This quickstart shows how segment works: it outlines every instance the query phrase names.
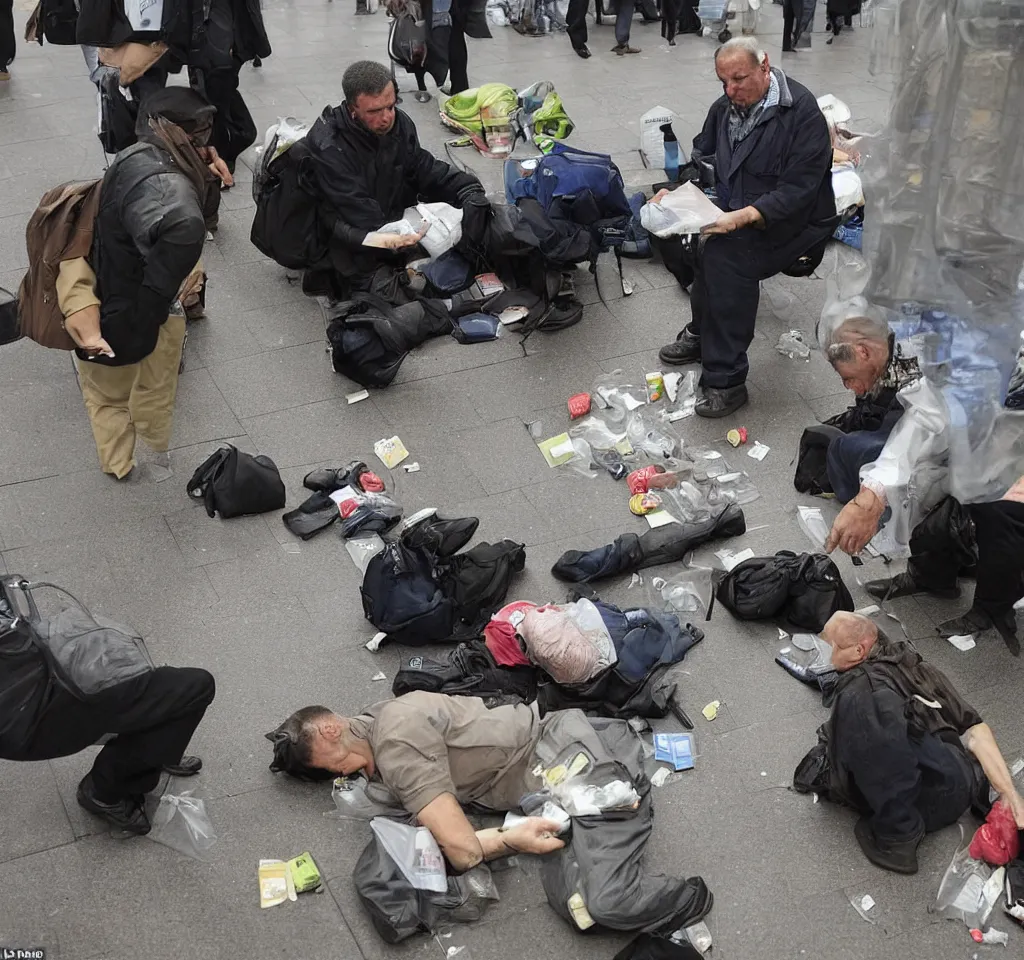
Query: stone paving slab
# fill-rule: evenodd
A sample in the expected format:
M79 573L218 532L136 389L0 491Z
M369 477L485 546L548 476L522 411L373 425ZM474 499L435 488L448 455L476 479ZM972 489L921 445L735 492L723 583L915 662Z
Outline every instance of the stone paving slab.
M62 960L208 957L441 958L450 946L465 946L461 960L612 958L626 936L577 936L546 906L534 862L495 876L502 899L479 924L389 948L374 932L350 882L352 866L369 837L366 826L325 820L330 790L272 777L263 734L299 705L321 701L350 713L389 692L374 674L393 675L407 651L393 646L368 654L356 570L336 533L298 543L273 514L227 522L211 520L183 492L190 472L223 441L274 457L287 484L289 510L305 498L301 478L314 467L372 458L375 439L400 434L423 470L387 476L407 512L432 504L445 515L478 515L480 539L514 538L527 543L528 565L513 593L539 601L565 596L548 571L563 550L589 548L646 525L626 512L620 486L545 466L522 422L541 418L549 435L565 429L564 398L616 369L638 379L657 364L656 351L690 319L688 298L656 262L627 262L633 297L579 274L585 321L564 333L464 347L443 338L414 351L391 387L351 407L344 397L357 386L331 372L318 304L303 297L294 275L263 258L247 240L252 212L250 150L224 200L219 234L206 248L209 318L191 327L172 446L172 479L117 484L99 473L69 357L23 342L0 350L0 570L56 579L100 611L138 624L157 660L212 669L219 693L193 743L207 763L198 783L221 837L213 864L198 863L146 840L119 841L75 805L73 793L95 750L42 764L1 764L0 786L0 945L44 946ZM652 868L706 878L717 899L708 922L722 960L797 959L960 960L974 949L964 930L927 912L958 838L954 827L924 841L918 877L889 876L863 860L852 836L852 815L787 790L793 769L826 714L816 697L775 668L776 628L734 621L720 610L706 627L707 637L674 672L699 742L696 770L657 791ZM573 57L565 37L530 39L500 28L492 41L469 41L472 82L553 80L577 126L575 145L611 152L631 189L652 185L636 151L640 114L657 103L675 110L680 140L692 138L720 87L712 72L713 41L685 36L668 49L654 27L633 27L638 57L613 57L611 26L591 28L592 60ZM802 364L774 351L779 334L794 327L811 336L823 303L830 255L816 278L766 281L751 358L751 405L728 422L683 421L685 443L718 446L756 482L762 497L746 507L748 535L696 551L694 562L713 565L715 549L808 549L794 517L797 503L835 508L792 492L792 462L802 427L843 409L849 398L819 355ZM77 49L23 46L0 96L0 285L15 290L25 266L24 225L41 193L63 180L101 175L104 159L94 134L95 102ZM260 69L243 68L240 84L260 130L286 114L310 121L341 98L340 74L357 57L384 58L385 17L355 18L349 1L270 0L264 12L275 52ZM947 672L992 724L1007 757L1024 751L1020 665L995 641L964 655L934 635L934 625L967 605L907 598L889 607L928 657ZM889 82L868 72L869 30L854 29L828 48L819 27L812 50L780 60L781 12L764 3L759 32L771 59L819 94L832 92L849 102L857 129L876 129L886 113ZM263 912L257 908L256 860L311 850L329 878L327 893ZM440 154L448 134L437 120L437 99L423 105L403 98L425 144ZM723 446L724 431L741 423L772 450L761 464ZM843 556L837 562L859 605L869 602L860 584L885 572L881 560L856 568ZM477 172L493 198L502 194L500 165L462 149L456 156ZM602 585L602 596L619 604L645 603L647 590L622 580ZM881 923L868 925L849 906L849 895L866 891L880 904ZM708 724L698 712L712 698L723 701L717 721ZM1024 939L1013 930L1009 955ZM28 11L18 0L18 30Z

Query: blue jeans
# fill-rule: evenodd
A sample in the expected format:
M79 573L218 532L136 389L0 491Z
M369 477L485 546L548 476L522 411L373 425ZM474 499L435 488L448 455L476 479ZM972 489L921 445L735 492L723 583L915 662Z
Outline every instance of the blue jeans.
M836 438L829 444L827 455L827 473L833 491L838 501L844 504L855 498L860 488L860 472L862 467L876 460L883 448L891 430L885 429L874 431L855 431Z

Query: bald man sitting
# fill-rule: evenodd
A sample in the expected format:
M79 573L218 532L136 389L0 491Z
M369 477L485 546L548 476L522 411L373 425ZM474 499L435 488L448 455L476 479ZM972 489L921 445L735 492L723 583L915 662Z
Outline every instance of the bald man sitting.
M832 663L840 675L832 697L832 717L818 730L819 742L796 770L797 789L818 791L824 798L851 806L862 814L855 827L855 837L868 859L886 869L909 875L918 871L917 848L924 835L954 823L970 807L983 816L988 810L989 783L1013 812L1019 828L1024 828L1024 806L990 729L975 710L962 699L944 673L925 662L909 642L890 641L868 617L840 611L832 616L820 634L832 648Z

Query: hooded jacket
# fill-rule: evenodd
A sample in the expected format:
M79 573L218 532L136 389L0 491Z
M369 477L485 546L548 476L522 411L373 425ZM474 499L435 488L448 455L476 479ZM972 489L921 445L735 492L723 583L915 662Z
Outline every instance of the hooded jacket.
M831 177L832 147L827 124L815 98L805 87L774 67L773 72L779 81L779 103L763 110L753 130L733 148L729 135L730 100L724 95L712 104L702 130L693 143L693 158L714 159L718 203L728 210L738 210L751 205L756 207L764 219L766 239L775 246L792 239L811 223L823 222L837 215Z
M305 138L316 176L318 190L327 207L320 225L330 236L333 266L347 277L370 273L383 262L397 262L393 253L361 246L366 235L387 223L400 219L405 209L419 202L445 202L460 208L468 195L484 193L479 180L471 174L460 172L436 158L420 145L413 120L396 108L393 128L382 137L368 130L351 115L345 102L337 107L326 107Z

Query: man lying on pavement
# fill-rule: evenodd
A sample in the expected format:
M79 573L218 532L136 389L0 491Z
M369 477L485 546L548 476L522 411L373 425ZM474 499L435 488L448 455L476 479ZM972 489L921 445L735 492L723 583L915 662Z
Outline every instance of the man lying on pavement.
M1013 655L1021 653L1012 605L1024 595L1024 477L999 499L963 505L948 494L949 417L945 405L932 403L927 395L934 389L897 350L886 323L865 305L864 316L849 316L821 337L827 358L858 399L857 411L868 399L881 419L869 429L836 430L827 448L827 477L838 500L846 505L834 522L826 547L829 552L837 547L856 556L892 514L888 506L911 499L920 507L917 517L901 519L916 521L908 539L911 553L905 573L865 584L867 591L881 601L925 592L946 600L959 598L958 576L973 574L977 581L972 608L963 616L947 621L939 628L944 635L973 634L995 627ZM906 496L912 484L915 497Z
M313 161L318 193L325 203L320 223L329 233L329 262L305 275L302 288L310 295L325 293L337 299L347 299L353 291L378 293L394 304L407 302L400 288L405 278L405 264L425 234L379 233L381 226L403 219L404 210L421 202L444 202L459 209L470 198L486 203L483 187L474 175L453 169L421 146L413 120L397 108L396 84L387 67L371 61L357 61L346 70L341 81L346 100L338 107L327 107L304 139Z
M582 930L595 923L616 930L672 930L700 921L712 907L713 897L700 877L684 879L656 874L646 868L644 852L654 823L650 784L644 772L641 742L626 721L588 717L578 710L551 711L541 721L535 705L504 705L488 709L482 699L417 691L373 705L361 715L344 719L323 706L305 707L267 736L275 745L271 769L314 780L363 772L369 779L382 781L393 798L431 832L454 871L461 872L484 861L517 852L544 854L540 875L550 905L566 920ZM558 837L562 822L532 816L510 828L475 830L463 811L463 804L499 813L517 809L528 794L539 792L544 782L534 771L540 767L551 775L556 769L589 792L590 775L604 787L618 786L629 796L572 817L571 830ZM612 771L615 783L605 780Z
M819 743L801 763L795 774L796 788L854 808L862 814L855 827L855 837L868 859L882 868L910 875L918 870L917 849L924 835L954 823L969 807L984 817L989 808L989 784L1012 812L1019 828L1024 828L1024 801L1017 791L990 728L962 698L943 673L923 660L910 643L889 640L868 617L839 611L830 618L820 635L832 648L832 663L839 675L831 694L832 716L818 731Z

